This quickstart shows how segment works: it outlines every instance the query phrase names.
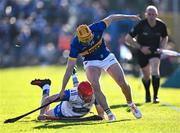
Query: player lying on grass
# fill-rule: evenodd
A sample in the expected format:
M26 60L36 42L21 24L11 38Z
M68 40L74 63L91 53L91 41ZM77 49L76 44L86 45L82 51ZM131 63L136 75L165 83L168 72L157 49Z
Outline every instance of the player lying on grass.
M51 109L49 109L49 106L47 106L41 109L40 112L40 113L37 119L40 120L60 120L64 118L79 118L89 113L91 108L92 108L93 104L95 104L96 109L99 116L101 116L104 120L104 111L100 105L96 102L94 94L94 91L89 82L85 81L79 83L75 71L74 71L72 76L74 87L71 89L65 90L64 93L65 94L62 98L61 96L57 102L61 101L55 108ZM55 94L56 95L49 96L51 81L48 79L42 79L44 80L38 79L36 79L32 81L31 82L32 85L36 85L42 88L43 93L42 100L42 106L54 100L59 97L59 93Z

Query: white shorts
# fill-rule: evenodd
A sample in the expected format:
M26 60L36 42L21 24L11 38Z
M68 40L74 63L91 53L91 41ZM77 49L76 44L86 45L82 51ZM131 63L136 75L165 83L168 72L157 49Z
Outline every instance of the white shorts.
M112 65L119 62L117 60L114 55L115 54L110 53L104 60L97 60L85 61L83 62L84 68L85 69L90 66L93 66L104 69L106 72L108 68Z

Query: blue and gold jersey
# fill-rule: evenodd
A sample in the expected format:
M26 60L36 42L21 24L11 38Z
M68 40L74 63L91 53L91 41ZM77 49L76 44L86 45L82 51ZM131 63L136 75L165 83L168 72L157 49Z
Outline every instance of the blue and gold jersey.
M69 59L76 59L80 54L83 58L84 56L84 61L91 60L102 60L106 58L109 54L110 53L108 49L105 44L104 39L102 37L103 33L106 28L106 25L104 21L100 21L96 23L94 23L88 27L91 29L91 30L93 34L93 38L89 44L90 45L84 45L79 41L77 36L76 35L72 41L70 50Z

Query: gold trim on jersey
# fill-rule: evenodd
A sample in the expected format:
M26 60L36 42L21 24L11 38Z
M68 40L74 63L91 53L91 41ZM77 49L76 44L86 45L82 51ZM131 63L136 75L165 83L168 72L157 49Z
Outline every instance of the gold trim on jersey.
M84 56L90 54L100 47L100 46L102 43L102 37L94 46L80 53L81 56Z
M77 60L77 58L68 57L70 58L67 59L72 60Z
M101 20L105 23L107 29L108 25L105 20Z

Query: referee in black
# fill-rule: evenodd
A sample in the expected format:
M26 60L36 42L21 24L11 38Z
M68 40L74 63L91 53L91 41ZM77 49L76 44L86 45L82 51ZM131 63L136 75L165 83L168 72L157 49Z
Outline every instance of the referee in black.
M150 5L146 8L145 15L145 19L140 21L137 25L135 25L126 37L126 43L129 45L134 46L137 50L137 56L138 62L142 70L143 75L142 80L145 90L145 102L151 102L151 97L150 90L151 78L152 80L152 84L154 93L153 98L153 103L159 103L158 95L158 91L160 84L160 74L159 70L160 64L160 54L156 52L158 48L165 48L168 40L167 28L164 22L158 18L157 19L158 13L158 11L156 7L152 5Z

